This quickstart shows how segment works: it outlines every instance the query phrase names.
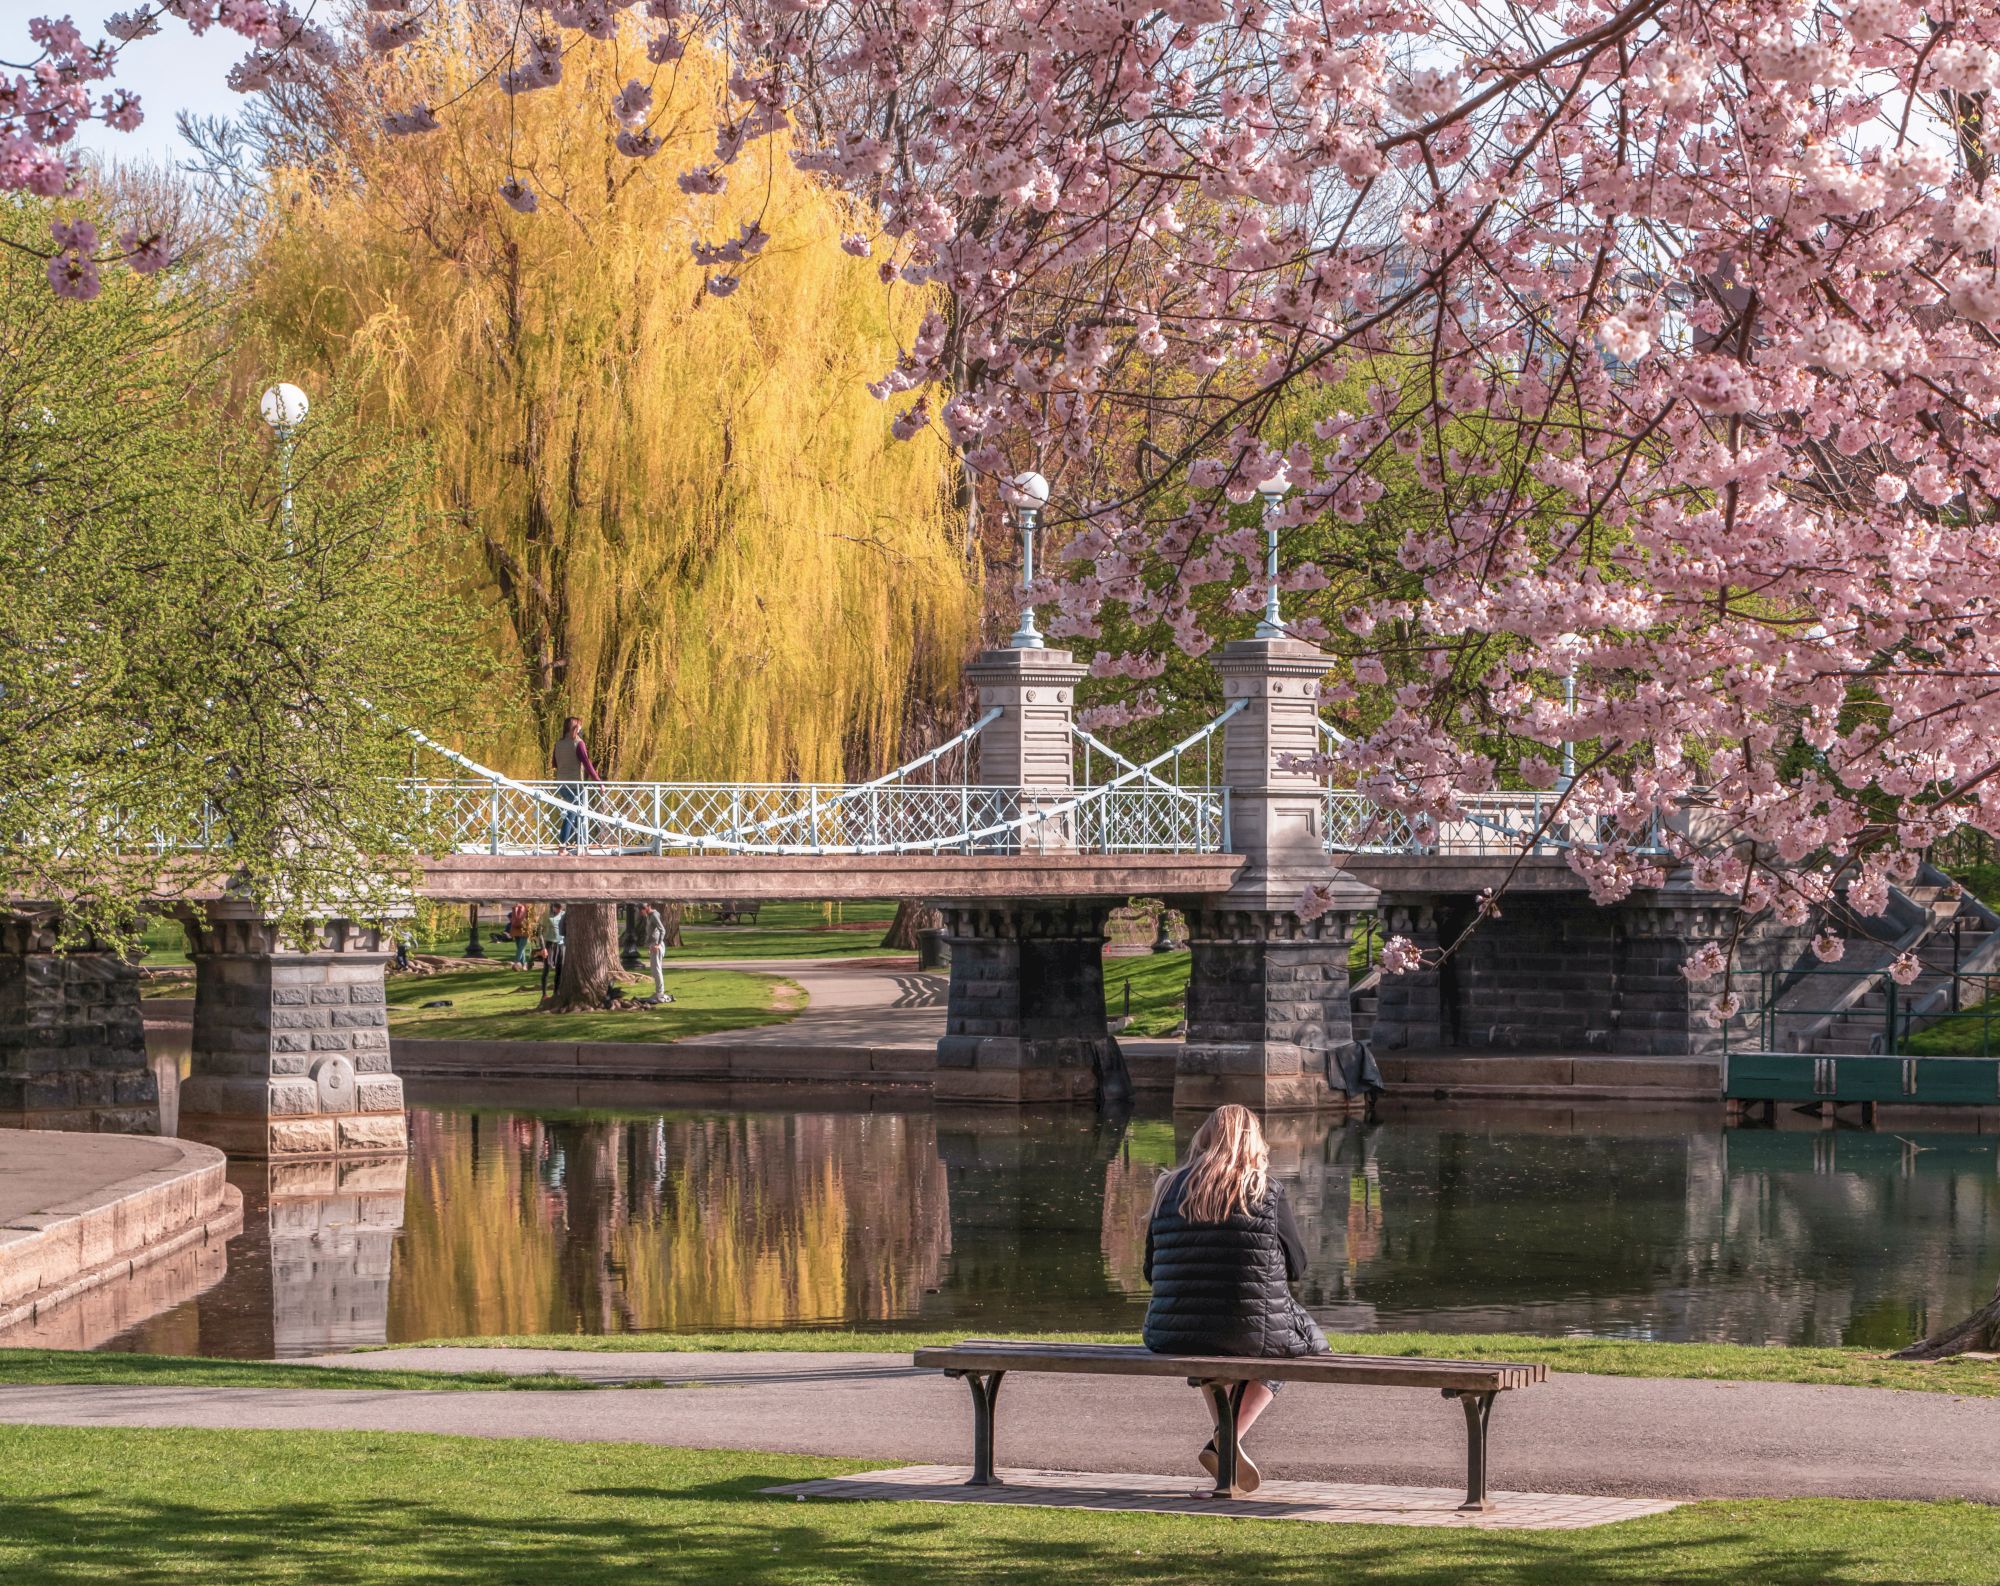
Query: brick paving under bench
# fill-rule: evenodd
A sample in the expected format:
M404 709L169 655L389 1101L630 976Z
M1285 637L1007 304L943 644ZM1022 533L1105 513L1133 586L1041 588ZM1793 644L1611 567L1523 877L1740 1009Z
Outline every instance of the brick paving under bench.
M913 1501L994 1504L1363 1524L1389 1524L1496 1530L1579 1529L1668 1512L1678 1506L1670 1501L1592 1496L1494 1492L1495 1509L1485 1513L1460 1513L1463 1490L1267 1480L1252 1499L1212 1499L1200 1478L1030 1470L1004 1470L1001 1486L966 1487L969 1467L922 1465L791 1484L765 1489L769 1494L864 1501Z

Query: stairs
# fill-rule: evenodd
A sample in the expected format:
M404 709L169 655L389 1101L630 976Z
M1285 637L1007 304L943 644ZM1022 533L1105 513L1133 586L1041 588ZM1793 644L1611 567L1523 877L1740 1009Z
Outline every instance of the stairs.
M1802 975L1778 999L1774 1021L1777 1050L1810 1055L1867 1055L1895 1051L1897 1042L1952 1014L1955 982L1961 1007L1979 1001L1986 985L1961 978L2000 970L2000 916L1966 892L1952 897L1948 878L1928 865L1914 885L1892 891L1891 908L1883 918L1888 929L1876 935L1848 934L1848 952L1838 965ZM1918 978L1907 986L1895 985L1886 971L1902 952L1913 952L1922 968ZM1892 994L1895 1008L1895 1038L1889 1028Z
M1378 1006L1381 969L1373 966L1366 974L1350 983L1349 997L1353 1040L1365 1043L1371 1039Z

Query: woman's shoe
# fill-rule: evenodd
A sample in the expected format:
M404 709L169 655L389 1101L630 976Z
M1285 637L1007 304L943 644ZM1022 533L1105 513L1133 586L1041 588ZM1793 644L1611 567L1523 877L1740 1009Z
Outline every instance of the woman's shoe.
M1240 1442L1237 1451L1237 1487L1240 1494L1247 1495L1256 1491L1261 1484L1261 1473ZM1219 1470L1219 1458L1213 1438L1198 1453L1198 1461L1211 1478L1217 1478Z

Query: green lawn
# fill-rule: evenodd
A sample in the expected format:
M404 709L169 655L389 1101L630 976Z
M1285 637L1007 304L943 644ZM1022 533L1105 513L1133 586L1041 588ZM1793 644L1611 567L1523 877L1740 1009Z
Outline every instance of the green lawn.
M1951 867L1951 874L1971 893L1992 908L2000 909L2000 862L1986 861Z
M1432 1358L1495 1359L1546 1363L1550 1370L1641 1377L1808 1383L1946 1392L1960 1395L2000 1397L2000 1361L1961 1359L1930 1363L1893 1361L1876 1352L1854 1348L1793 1348L1714 1344L1682 1344L1606 1338L1549 1338L1512 1334L1406 1333L1331 1334L1333 1348L1347 1352ZM967 1335L960 1332L864 1332L845 1329L685 1334L641 1333L597 1335L555 1334L429 1340L424 1346L527 1347L581 1351L902 1351L926 1345L956 1343ZM1136 1343L1139 1336L1128 1333L1034 1334L1042 1340Z
M668 969L668 988L676 1001L661 1008L636 1008L613 1012L556 1014L535 1012L541 976L501 965L422 976L391 976L387 989L392 1032L405 1037L452 1039L664 1042L694 1035L786 1022L805 1006L805 994L795 983L778 977L739 971ZM651 977L625 976L625 981L650 995ZM425 1010L422 1002L450 1001L449 1009Z
M1907 1037L1902 1044L1905 1052L1912 1055L1975 1056L2000 1055L2000 999L1989 998L1957 1015L1943 1019Z
M2000 1510L1970 1503L1739 1500L1690 1505L1667 1515L1582 1531L1493 1533L963 1505L819 1503L764 1494L774 1484L870 1468L862 1462L760 1453L383 1434L0 1427L0 1578L50 1586L118 1582L336 1586L425 1581L478 1586L611 1586L863 1583L872 1586L1140 1586L1169 1582L1308 1586L1353 1579L1407 1586L1595 1586L1599 1583L1782 1583L1786 1586L1991 1582L2000 1548Z
M1115 1019L1129 1010L1133 1020L1128 1033L1149 1038L1170 1035L1185 1020L1185 1004L1191 955L1185 950L1139 957L1107 957L1102 961L1108 1012ZM1130 987L1129 1005L1125 988Z
M148 966L190 965L191 961L188 954L185 930L177 920L148 919L142 933L146 950L140 962Z

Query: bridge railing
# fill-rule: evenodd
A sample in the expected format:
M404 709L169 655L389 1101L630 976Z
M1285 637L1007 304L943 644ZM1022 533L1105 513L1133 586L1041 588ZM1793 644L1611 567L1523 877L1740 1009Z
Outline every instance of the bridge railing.
M1461 799L1459 816L1437 822L1385 807L1357 792L1329 788L1326 795L1326 847L1330 853L1461 856L1531 853L1557 855L1579 847L1599 847L1622 835L1614 816L1579 813L1562 805L1559 793L1491 793ZM1639 847L1640 852L1662 851L1657 824Z
M626 783L584 784L461 779L411 781L407 786L426 824L447 851L498 854L583 853L689 853L820 854L1086 852L1219 852L1226 843L1225 791L1190 793L1145 785L1108 785L1063 796L976 785L708 784Z

